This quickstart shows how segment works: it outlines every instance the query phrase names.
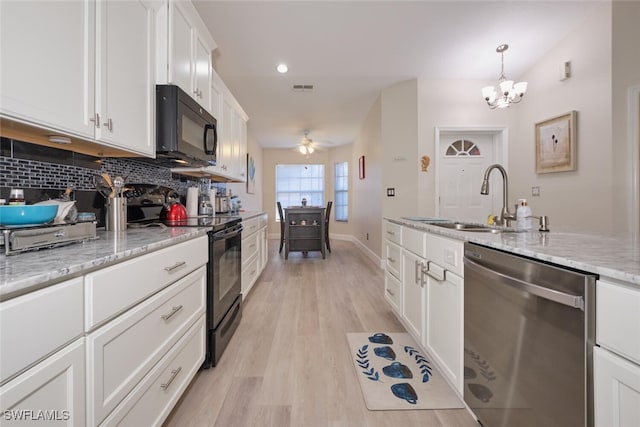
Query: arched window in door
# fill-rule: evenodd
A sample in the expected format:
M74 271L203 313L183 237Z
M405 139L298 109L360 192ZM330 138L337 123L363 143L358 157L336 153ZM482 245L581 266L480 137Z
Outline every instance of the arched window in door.
M453 142L447 149L445 155L447 157L475 156L480 156L481 154L479 149L477 145L473 142L468 140L461 139Z

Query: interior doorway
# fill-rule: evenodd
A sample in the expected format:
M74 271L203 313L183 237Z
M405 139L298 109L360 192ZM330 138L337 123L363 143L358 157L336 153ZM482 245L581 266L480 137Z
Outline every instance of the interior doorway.
M495 163L499 163L507 169L506 160L506 136L507 130L503 128L436 128L435 140L436 144L436 215L443 218L484 223L490 213L499 213L502 206L502 183L499 174L492 174L490 184L492 190L488 196L480 195L480 189L486 168Z

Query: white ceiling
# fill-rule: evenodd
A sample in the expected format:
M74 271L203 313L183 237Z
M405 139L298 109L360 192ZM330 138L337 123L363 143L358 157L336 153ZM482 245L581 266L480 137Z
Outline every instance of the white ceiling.
M505 74L515 80L570 31L596 1L421 1L241 1L193 0L194 4L218 45L213 54L214 67L249 116L251 132L262 147L293 147L302 139L304 130L309 130L310 139L338 145L354 142L366 115L382 89L397 82L413 78L489 79L497 81L500 70L500 56L495 50L499 44L508 43L510 48L505 54ZM314 92L293 92L292 84L314 84ZM289 72L284 76L275 70L280 61L289 65ZM478 87L478 102L484 102Z

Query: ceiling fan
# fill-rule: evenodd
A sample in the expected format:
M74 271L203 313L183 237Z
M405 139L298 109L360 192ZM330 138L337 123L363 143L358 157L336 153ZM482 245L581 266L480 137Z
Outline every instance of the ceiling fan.
M302 140L300 142L297 147L297 149L301 154L306 155L307 155L307 157L314 152L316 147L315 147L313 142L308 136L309 131L304 131L304 136Z
M309 131L305 129L304 136L301 141L297 144L296 150L302 154L307 156L307 157L315 151L324 149L323 144L318 143L313 141L312 139L308 137Z

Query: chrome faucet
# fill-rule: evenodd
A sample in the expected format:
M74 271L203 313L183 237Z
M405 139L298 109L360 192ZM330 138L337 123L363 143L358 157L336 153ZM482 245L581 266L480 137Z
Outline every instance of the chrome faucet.
M495 221L497 225L509 227L512 220L516 220L516 214L509 211L508 204L508 179L506 170L499 164L493 164L486 169L480 193L483 195L489 195L489 176L492 170L497 169L500 171L503 179L503 204L500 216Z

